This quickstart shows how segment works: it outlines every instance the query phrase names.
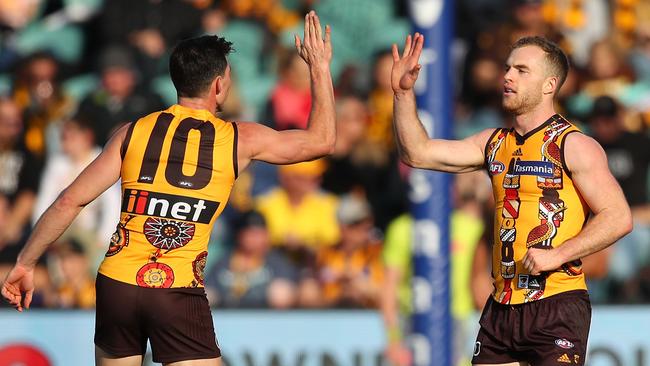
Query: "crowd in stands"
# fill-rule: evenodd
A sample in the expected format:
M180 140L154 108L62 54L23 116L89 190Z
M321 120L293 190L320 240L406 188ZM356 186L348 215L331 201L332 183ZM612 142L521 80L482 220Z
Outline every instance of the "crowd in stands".
M220 116L225 120L259 121L277 129L305 128L311 106L309 72L293 48L293 33L301 34L303 13L312 8L333 28L334 58L332 66L337 98L337 144L331 156L312 162L278 167L257 162L237 179L228 207L213 230L205 276L207 293L212 306L240 308L399 308L405 314L410 306L410 244L412 220L408 213L409 168L400 162L392 134L391 43L401 44L410 29L406 2L385 0L31 0L0 2L0 275L4 278L39 215L96 155L117 127L175 103L176 96L166 69L170 50L181 38L214 33L233 41L236 52L230 56L235 86ZM650 210L648 170L650 153L650 2L639 0L465 0L456 2L456 33L452 46L454 73L454 136L460 139L486 128L510 125L501 107L503 65L511 43L523 35L543 35L557 41L569 54L573 68L558 100L557 110L600 142L634 212L635 231L586 265L594 303L650 303ZM112 235L119 235L120 188L116 185L87 207L41 261L36 272L37 295L33 306L60 308L94 307L94 276ZM481 172L455 177L451 218L452 310L459 319L481 307L489 292L489 259L493 200L488 176Z

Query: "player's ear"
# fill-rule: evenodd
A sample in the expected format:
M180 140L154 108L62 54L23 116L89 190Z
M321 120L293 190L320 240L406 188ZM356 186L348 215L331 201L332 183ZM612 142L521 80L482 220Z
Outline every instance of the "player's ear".
M546 79L543 86L543 94L552 94L557 91L556 89L558 85L558 77L554 76L553 76L546 78Z
M222 91L223 87L223 82L221 77L219 76L217 76L213 81L211 87L215 95L219 95Z

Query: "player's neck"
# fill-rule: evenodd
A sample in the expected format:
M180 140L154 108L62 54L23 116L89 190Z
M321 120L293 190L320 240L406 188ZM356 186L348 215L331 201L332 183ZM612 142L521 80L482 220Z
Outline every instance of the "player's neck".
M216 100L207 98L198 98L178 97L178 104L184 107L201 110L202 109L206 110L214 114L216 107Z
M532 110L522 114L514 116L514 128L517 133L522 136L538 127L546 121L556 113L554 109L552 104L549 106L544 106L540 105L536 108Z

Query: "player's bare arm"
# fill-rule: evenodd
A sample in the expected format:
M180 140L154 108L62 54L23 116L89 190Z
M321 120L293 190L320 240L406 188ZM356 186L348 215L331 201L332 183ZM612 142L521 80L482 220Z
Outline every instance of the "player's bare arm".
M16 264L3 283L1 293L6 300L19 311L29 307L34 289L33 280L33 271L38 259L52 243L59 238L72 222L82 209L86 205L96 198L119 179L121 166L121 159L120 150L128 125L123 127L113 136L99 156L65 189L45 212L37 222L24 248L19 255ZM22 297L25 292L24 304Z
M486 130L462 140L430 139L417 114L416 100L413 88L421 68L419 61L424 41L424 35L416 33L414 37L408 34L403 52L400 58L397 45L392 45L393 61L391 79L394 95L394 121L393 126L401 158L408 166L457 173L479 170L483 165L484 161L483 151L488 139L494 130L490 129Z
M299 54L309 66L311 81L311 88L313 99L308 128L304 130L277 131L256 123L238 123L240 145L238 149L239 167L243 170L251 160L259 160L277 164L287 164L310 160L329 154L333 150L335 139L335 119L334 96L330 68L330 64L332 56L331 35L330 27L326 25L324 38L322 33L320 21L316 13L312 11L306 15L303 41L295 35L295 45Z
M525 268L535 275L545 271L555 270L565 263L579 259L606 248L628 233L632 230L632 218L630 209L620 187L609 170L605 153L600 145L594 139L579 133L574 133L567 136L565 142L565 153L567 166L572 175L573 182L583 196L593 215L579 234L554 250L529 249L523 260Z

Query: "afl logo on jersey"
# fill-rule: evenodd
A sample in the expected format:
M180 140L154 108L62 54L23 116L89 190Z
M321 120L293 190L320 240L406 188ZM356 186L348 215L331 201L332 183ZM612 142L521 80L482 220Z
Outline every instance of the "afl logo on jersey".
M489 168L489 173L492 175L497 175L501 173L505 170L505 166L502 162L498 161L494 161L490 163Z
M560 338L562 339L557 339L555 340L555 344L559 347L565 349L570 349L574 347L574 345L571 341L564 339L566 338Z

